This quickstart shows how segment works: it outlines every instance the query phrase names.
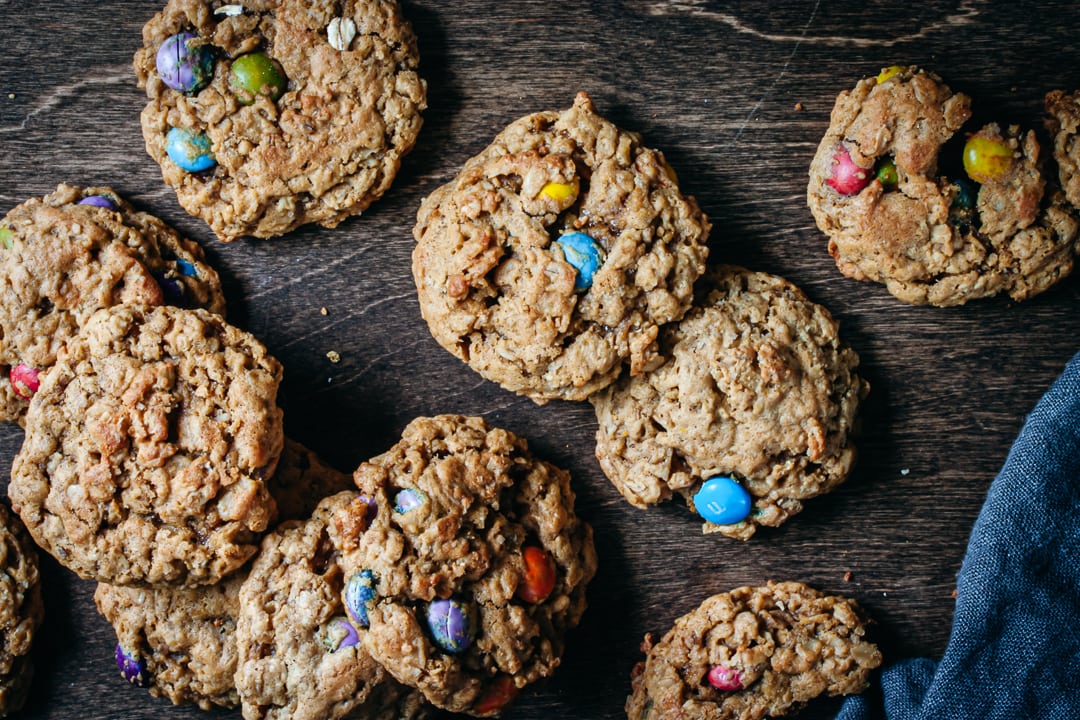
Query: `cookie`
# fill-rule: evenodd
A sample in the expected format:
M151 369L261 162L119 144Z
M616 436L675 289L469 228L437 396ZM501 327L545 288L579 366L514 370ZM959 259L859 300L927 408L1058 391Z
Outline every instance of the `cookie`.
M970 99L962 93L954 94L936 75L918 68L896 66L865 80L837 97L829 127L811 164L807 198L817 225L829 238L828 248L840 271L849 277L883 283L890 293L906 303L949 306L1003 293L1021 301L1045 290L1071 272L1078 239L1077 219L1060 192L1041 173L1040 147L1034 133L991 123L969 137L963 148L945 145L970 117Z
M352 550L344 555L346 586L342 597L354 623L368 629L362 640L375 659L400 682L418 688L428 701L441 708L482 717L497 715L522 687L551 674L561 661L565 631L577 625L586 605L584 592L597 567L591 528L576 517L568 473L530 455L526 443L507 431L487 426L482 419L448 415L412 420L395 447L357 468L354 478L364 500L350 508L360 533Z
M239 568L257 551L259 537L274 517L275 507L263 479L273 473L282 445L282 414L275 401L282 368L259 341L207 311L169 307L114 306L95 313L60 354L43 380L27 414L25 440L13 463L8 495L37 543L82 577L115 584L210 585Z
M802 509L803 501L831 490L846 479L856 454L850 438L858 404L868 391L868 383L857 375L858 355L840 338L838 325L825 308L810 301L800 289L782 278L733 266L715 266L700 280L695 305L681 321L664 329L659 347L666 363L641 377L626 377L592 398L598 422L596 455L605 474L630 503L642 509L679 494L706 520L704 530L746 540L761 526L777 526Z
M826 595L797 582L770 583L763 587L744 587L710 597L696 609L675 621L674 627L655 645L648 634L642 646L647 658L633 667L632 690L625 707L629 720L664 720L677 717L686 720L756 720L788 714L817 696L859 693L866 688L870 671L882 664L879 648L865 639L867 619L854 600Z
M345 584L341 561L344 546L354 547L358 530L348 509L356 503L367 504L357 493L346 491L322 500L308 521L289 521L267 536L240 593L240 613L237 631L239 662L235 676L246 720L334 720L345 717L383 718L395 720L424 717L428 711L419 694L400 686L377 664L359 640L366 631L351 625L340 597Z
M218 584L193 588L167 587L125 587L99 583L94 596L98 610L113 626L117 637L116 660L123 677L134 685L148 688L151 695L166 698L175 704L195 704L207 711L216 706L230 708L239 706L239 699L233 680L237 662L236 641L236 619L239 612L238 590L246 574L241 572Z
M359 0L342 4L300 0L253 0L232 4L202 0L171 0L143 29L143 46L134 56L135 73L149 100L140 118L146 148L186 211L205 221L223 242L243 236L270 238L311 222L330 228L367 208L389 188L403 157L415 144L426 105L426 83L417 75L418 57L415 35L394 0Z
M13 515L4 504L0 502L0 718L18 711L25 703L31 684L33 669L29 654L34 637L44 615L36 550L17 516Z
M342 491L355 488L350 474L338 470L328 465L315 453L298 442L286 437L275 472L266 482L268 491L276 502L279 522L294 519L307 519L321 500Z
M0 420L22 422L30 399L39 384L39 374L54 363L57 351L97 309L123 303L201 307L224 315L225 303L218 275L205 261L201 246L181 236L159 219L135 209L109 187L83 188L62 184L48 196L28 200L8 212L0 224Z
M692 302L692 285L703 270L710 225L692 197L681 194L675 174L661 152L644 147L638 134L620 129L597 114L589 97L582 91L568 111L535 113L517 120L500 133L489 147L468 161L455 179L432 192L420 206L414 232L413 272L422 313L436 341L488 380L541 403L554 398L581 400L614 381L626 363L637 374L658 362L656 340L660 326L680 318Z
M1058 166L1059 180L1067 199L1073 206L1080 207L1080 144L1077 140L1077 135L1080 130L1080 92L1067 93L1062 90L1052 90L1045 97L1046 127L1053 139L1053 156Z

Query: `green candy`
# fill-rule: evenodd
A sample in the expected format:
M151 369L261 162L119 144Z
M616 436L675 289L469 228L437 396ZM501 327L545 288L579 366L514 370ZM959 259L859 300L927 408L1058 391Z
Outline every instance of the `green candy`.
M257 95L265 95L276 101L286 90L287 80L279 64L263 53L257 52L241 56L233 61L230 72L229 85L234 94L241 103L247 105L253 104Z
M5 226L0 228L0 244L9 249L14 246L12 238L14 234L11 228Z
M885 158L879 165L877 170L876 177L885 190L891 190L896 188L899 180L896 166L894 161L890 158Z

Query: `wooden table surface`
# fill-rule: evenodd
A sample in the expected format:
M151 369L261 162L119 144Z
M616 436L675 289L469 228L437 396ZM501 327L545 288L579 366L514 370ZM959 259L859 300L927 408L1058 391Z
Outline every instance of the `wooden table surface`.
M1045 91L1080 86L1080 3L770 1L766 2L598 2L410 0L403 5L417 32L430 101L420 139L388 194L367 212L333 230L306 228L276 240L218 243L204 224L184 214L144 150L137 117L144 101L129 65L157 1L123 0L59 3L0 0L5 42L0 58L0 212L63 183L109 185L202 243L225 280L230 320L260 337L287 369L281 393L287 432L347 471L390 445L414 416L441 413L476 414L526 437L537 454L571 471L581 513L595 528L600 564L582 625L570 635L563 665L548 682L523 694L505 717L515 720L619 718L643 633L661 633L710 594L771 579L792 579L857 598L878 621L876 635L889 661L914 654L940 656L950 632L955 577L980 503L1026 414L1080 345L1080 279L1074 277L1022 305L998 298L948 310L904 306L875 284L856 283L839 275L804 203L807 169L837 93L888 64L921 63L973 97L975 121L993 119L1039 127ZM712 221L711 258L785 276L834 313L873 387L863 406L859 464L848 482L779 529L762 531L747 543L701 535L699 522L677 503L643 512L628 505L602 475L593 453L595 419L588 403L553 402L541 407L484 381L435 343L420 315L410 270L411 230L419 202L513 119L530 112L568 107L578 89L588 90L600 112L663 151ZM206 714L155 700L121 680L113 662L113 630L93 610L93 586L44 558L46 621L34 652L38 669L26 718L196 718ZM9 464L23 437L17 426L0 428L0 464ZM840 703L828 699L809 706L801 718L832 717Z

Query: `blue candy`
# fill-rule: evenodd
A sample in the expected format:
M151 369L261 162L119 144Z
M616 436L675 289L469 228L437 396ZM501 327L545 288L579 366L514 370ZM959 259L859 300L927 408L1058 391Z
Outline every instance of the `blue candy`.
M700 489L693 497L693 504L699 514L708 522L719 525L728 525L737 523L745 519L751 511L752 499L747 490L731 477L723 476L715 476L706 480Z
M366 628L370 626L370 621L368 613L368 608L374 600L376 595L375 586L377 581L372 570L365 569L350 576L343 593L343 603L347 613L352 622L359 627Z
M446 653L459 654L465 651L471 644L474 630L470 607L464 602L452 599L446 600L439 599L430 603L427 608L426 619L433 641Z
M156 55L156 69L163 82L172 89L180 92L189 93L195 92L209 83L213 76L214 60L212 52L208 45L191 43L198 40L197 36L189 32L181 32L166 39L160 47Z
M596 241L586 233L574 232L561 236L555 243L560 246L565 260L577 270L577 275L575 279L575 290L582 291L589 289L593 283L594 274L604 262L604 252Z
M194 265L191 263L182 259L177 259L176 264L179 271L182 275L189 277L197 277L197 272Z
M420 491L410 488L406 488L397 493L394 500L395 504L394 510L400 514L404 514L420 506L426 502L426 498Z
M199 172L213 167L217 164L212 151L211 141L205 134L193 132L187 129L174 127L169 130L166 140L166 151L171 160L182 169L188 172Z

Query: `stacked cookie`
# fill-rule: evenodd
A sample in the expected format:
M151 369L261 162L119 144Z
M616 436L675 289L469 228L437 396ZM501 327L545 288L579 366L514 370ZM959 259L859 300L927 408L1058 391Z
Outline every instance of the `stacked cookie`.
M850 436L857 407L869 386L854 373L859 357L839 339L837 325L828 312L783 279L724 265L705 271L709 222L692 197L681 194L675 173L660 152L644 146L640 137L600 117L586 94L580 93L568 111L534 113L512 123L482 152L468 161L455 179L428 195L418 213L412 266L422 312L436 340L486 378L542 404L551 399L592 400L598 417L597 453L602 469L631 504L643 508L680 493L705 520L705 531L746 539L761 525L778 525L801 509L804 500L832 489L846 478L855 458Z

